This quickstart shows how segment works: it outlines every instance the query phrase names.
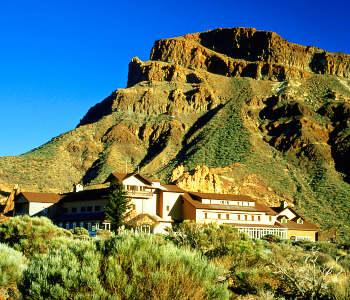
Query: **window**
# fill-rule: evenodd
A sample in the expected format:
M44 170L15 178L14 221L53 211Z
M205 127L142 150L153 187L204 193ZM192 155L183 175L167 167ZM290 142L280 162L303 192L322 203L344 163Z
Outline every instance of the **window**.
M92 206L89 206L85 209L87 209L87 212L92 212Z
M259 222L260 220L261 222L261 216L257 216Z
M226 214L226 219L229 219L230 217L230 215L228 214Z
M304 223L302 218L298 218L297 220L297 224L303 224Z
M77 212L77 208L76 207L72 207L71 209L72 213L76 213Z
M244 215L245 222L246 221L248 220L248 216L246 215Z
M95 211L97 212L101 211L101 206L95 206Z
M73 229L76 228L76 222L73 222L72 227Z
M204 218L207 219L208 217L207 213L204 213Z
M69 230L70 225L68 221L65 226L67 230L68 228Z
M170 211L170 206L168 204L166 207L167 212L168 211Z
M142 225L139 227L140 232L145 233L149 233L147 234L151 233L151 226L146 224Z
M86 207L81 207L80 211L83 212L87 211L86 210Z
M80 222L80 225L79 226L83 228L84 226L84 222Z
M107 222L103 222L101 228L106 230L110 231L110 226L111 224Z
M255 217L256 216L251 216L251 220L254 221Z
M221 215L222 214L218 213L218 219L221 219Z
M286 217L282 217L284 218L281 218L281 223L283 224L287 224L288 221Z
M237 215L238 220L241 220L241 215Z
M272 220L272 216L269 216L269 220L271 223Z
M64 207L63 210L64 215L65 214L68 213L68 208Z

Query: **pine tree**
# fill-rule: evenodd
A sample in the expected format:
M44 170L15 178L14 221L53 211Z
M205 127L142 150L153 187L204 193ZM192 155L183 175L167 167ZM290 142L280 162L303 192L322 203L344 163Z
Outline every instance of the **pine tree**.
M107 204L105 210L106 217L111 221L111 226L112 230L116 232L120 226L121 227L125 223L125 219L129 216L131 208L130 200L127 196L127 194L122 184L113 184L110 189L107 199Z

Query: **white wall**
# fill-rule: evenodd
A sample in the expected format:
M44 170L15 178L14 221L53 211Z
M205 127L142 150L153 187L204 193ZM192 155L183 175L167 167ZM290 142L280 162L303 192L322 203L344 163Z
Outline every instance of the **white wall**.
M153 194L151 198L140 198L132 197L131 200L132 202L135 206L135 210L137 214L148 213L146 214L155 215L157 214L156 208L156 204L158 195L157 194Z
M279 213L279 215L283 215L287 216L288 219L294 219L297 215L292 212L289 208L287 208L285 209Z
M43 210L53 205L55 203L49 203L33 202L29 202L29 215L32 216L37 214L41 212L43 212Z
M134 176L131 176L123 180L123 185L127 185L142 186L150 186L144 183L140 180Z
M176 202L179 198L181 194L180 193L168 192L163 192L163 212L162 210L163 220L166 221L171 221L172 219L171 215L169 215L174 206ZM166 208L169 207L169 210Z
M249 224L272 225L276 222L276 216L271 216L271 221L269 216L263 213L255 213L239 211L230 211L210 210L196 209L196 220L205 223L216 222L221 224L226 223L240 223L244 224L245 223ZM221 219L218 219L218 214L221 214ZM227 220L227 213L230 216ZM245 215L247 215L247 220L245 220ZM207 218L205 218L205 213L207 214ZM238 219L238 215L240 215L240 220ZM260 216L260 221L258 220L258 216ZM254 220L252 219L254 215Z
M207 199L202 199L202 203L205 204L211 204L226 205L243 206L248 206L253 207L255 206L255 202L253 201L245 201L227 200Z

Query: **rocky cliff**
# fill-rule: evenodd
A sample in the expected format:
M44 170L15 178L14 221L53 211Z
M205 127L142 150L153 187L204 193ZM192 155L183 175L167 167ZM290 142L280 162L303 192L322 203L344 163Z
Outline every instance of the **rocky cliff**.
M89 110L75 129L56 138L44 145L20 156L0 158L0 188L5 196L15 184L20 184L22 190L57 191L69 191L75 183L94 184L102 181L113 171L132 171L140 169L142 173L160 178L164 181L175 181L183 188L200 191L247 194L273 205L282 199L286 200L299 211L324 228L337 228L343 238L349 237L350 185L350 154L350 55L328 52L315 47L306 47L288 42L275 33L248 28L220 29L157 41L152 49L150 61L144 62L135 57L129 64L128 87L114 92Z

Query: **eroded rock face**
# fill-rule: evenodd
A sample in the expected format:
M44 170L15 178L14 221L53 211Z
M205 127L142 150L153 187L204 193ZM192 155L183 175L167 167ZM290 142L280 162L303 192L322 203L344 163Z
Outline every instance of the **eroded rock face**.
M287 41L274 32L258 31L253 28L233 28L229 29L219 29L202 33L190 34L177 38L160 40L156 42L152 50L151 59L169 62L175 62L182 66L203 69L216 74L234 77L238 76L281 81L294 78L306 78L311 73L334 75L349 78L350 74L350 55L335 53L329 53L321 49L313 47L307 47L291 43Z
M198 166L191 172L183 172L181 175L178 173L184 170L181 166L173 172L173 179L178 177L175 182L182 188L186 190L195 191L214 193L224 193L222 183L218 175L211 172L207 166Z

